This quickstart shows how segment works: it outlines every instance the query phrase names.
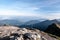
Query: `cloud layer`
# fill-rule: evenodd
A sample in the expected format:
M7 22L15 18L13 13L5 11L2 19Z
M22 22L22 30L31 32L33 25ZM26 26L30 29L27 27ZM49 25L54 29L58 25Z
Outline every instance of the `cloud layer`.
M60 17L60 0L0 0L0 15L8 15L6 16L10 15L9 16L13 15L16 16L14 15L19 16L33 16L41 18L54 19L59 19Z

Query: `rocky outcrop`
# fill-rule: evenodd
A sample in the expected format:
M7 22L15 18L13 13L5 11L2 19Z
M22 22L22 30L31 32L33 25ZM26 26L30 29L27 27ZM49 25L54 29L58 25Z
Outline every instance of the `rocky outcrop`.
M23 28L20 28L12 26L1 26L0 29L0 40L48 40L48 39L41 35L41 31L40 31L36 29ZM57 39L53 39L51 40L55 40Z

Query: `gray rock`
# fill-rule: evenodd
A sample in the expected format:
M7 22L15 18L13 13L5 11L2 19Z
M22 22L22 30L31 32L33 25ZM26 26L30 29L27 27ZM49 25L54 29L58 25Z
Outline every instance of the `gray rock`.
M12 26L4 26L0 27L0 40L49 40L43 36L42 36L40 31L35 29L36 30L24 28L20 28Z
M25 33L27 34L23 34L25 35L23 36L25 40L41 40L41 38L39 34L33 33Z

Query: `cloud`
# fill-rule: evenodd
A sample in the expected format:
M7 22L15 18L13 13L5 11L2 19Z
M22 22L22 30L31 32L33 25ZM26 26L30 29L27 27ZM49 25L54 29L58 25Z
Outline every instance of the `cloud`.
M46 13L45 18L52 20L53 19L60 19L60 13L53 13L49 14L47 14Z
M5 15L9 16L7 15L12 16L10 15L19 16L31 16L35 17L44 18L51 19L60 18L60 0L10 0L6 1L8 0L2 1L0 0L0 15Z
M31 13L24 11L20 11L14 10L10 10L6 9L8 10L0 10L0 15L5 15L9 16L7 15L12 16L12 15L15 16L36 16L36 17L40 16L40 14L38 14L30 12ZM37 16L37 15L38 15L39 16Z

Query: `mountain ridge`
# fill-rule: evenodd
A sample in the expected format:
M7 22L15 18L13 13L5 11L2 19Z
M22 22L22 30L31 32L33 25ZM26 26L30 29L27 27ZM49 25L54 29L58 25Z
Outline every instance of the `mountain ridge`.
M52 23L54 24L49 25L47 29L46 28L45 32L55 35L60 37L60 24L56 23Z

